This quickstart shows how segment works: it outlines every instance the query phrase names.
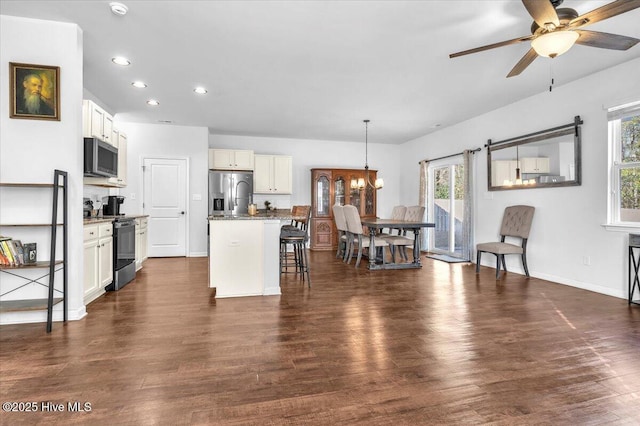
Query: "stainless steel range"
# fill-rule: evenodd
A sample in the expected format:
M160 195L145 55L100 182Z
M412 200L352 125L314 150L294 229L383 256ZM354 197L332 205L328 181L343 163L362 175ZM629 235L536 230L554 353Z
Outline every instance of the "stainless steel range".
M114 222L113 242L114 250L114 276L113 283L105 288L110 291L118 290L134 279L136 274L135 263L135 220L130 218L117 218Z

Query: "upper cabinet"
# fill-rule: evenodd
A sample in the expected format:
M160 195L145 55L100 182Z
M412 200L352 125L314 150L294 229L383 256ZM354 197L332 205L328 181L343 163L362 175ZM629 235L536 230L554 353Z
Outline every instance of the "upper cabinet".
M111 181L115 180L118 186L126 187L127 181L127 138L126 134L120 131L118 134L118 174L117 178L110 178L110 182Z
M83 137L94 137L109 143L118 148L118 135L113 125L113 117L95 103L89 100L83 100Z
M209 149L209 169L226 170L254 170L254 152L251 150L238 150L216 149Z
M522 173L550 173L550 159L547 157L531 157L529 158L522 158L521 163Z
M118 148L118 177L84 177L83 183L87 185L93 185L107 187L125 187L127 183L127 137L125 133L116 129L113 125L113 117L90 100L83 100L83 137L94 137L104 141L117 148Z
M255 155L254 188L254 193L271 194L292 194L292 156L268 155Z

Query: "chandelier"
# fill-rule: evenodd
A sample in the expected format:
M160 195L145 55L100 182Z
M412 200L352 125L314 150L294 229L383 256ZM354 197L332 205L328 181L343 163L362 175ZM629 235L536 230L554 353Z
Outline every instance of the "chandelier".
M364 178L354 179L351 180L351 189L357 189L362 190L369 186L376 189L381 189L384 185L383 178L377 178L374 183L371 183L369 175L368 158L368 124L371 121L367 119L362 121L365 123L365 166L364 168L366 173Z

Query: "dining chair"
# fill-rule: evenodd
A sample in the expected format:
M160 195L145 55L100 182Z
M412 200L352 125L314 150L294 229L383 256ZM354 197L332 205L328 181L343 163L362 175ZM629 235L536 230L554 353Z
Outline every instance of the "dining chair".
M346 260L347 249L349 245L349 235L344 210L344 206L337 204L332 207L334 220L338 233L338 246L336 254L336 258L341 256L345 262Z
M527 265L526 256L526 248L535 208L531 206L521 205L516 205L505 208L500 231L501 238L499 242L495 242L481 243L476 246L477 252L476 273L479 273L482 252L491 253L496 256L496 279L499 278L501 262L505 272L507 272L505 259L505 255L515 254L520 255L524 271L527 277L530 277ZM513 244L505 242L506 237L520 239L520 245Z
M403 220L407 211L407 207L403 205L398 205L393 207L390 219L395 220ZM382 228L379 235L383 238L393 234L394 229L396 230L396 235L400 235L402 230L398 228L389 228L389 232L385 233Z
M407 230L403 229L400 235L390 235L384 239L389 243L393 262L395 262L395 253L396 249L399 251L400 255L404 261L408 261L408 256L406 250L407 247L413 247L414 243L414 236L412 230L410 235L407 235ZM410 206L406 208L406 212L404 216L404 221L422 221L424 218L425 206Z
M374 238L374 244L375 246L373 250L370 247L370 238L368 235L364 235L361 221L358 210L355 206L349 205L345 205L343 208L347 225L348 231L351 235L347 256L347 263L350 263L351 259L353 256L356 242L358 246L358 251L356 263L356 268L359 266L364 248L369 248L369 256L376 256L375 250L379 247L385 248L389 245L384 239L378 238ZM382 255L383 264L385 261L384 248Z

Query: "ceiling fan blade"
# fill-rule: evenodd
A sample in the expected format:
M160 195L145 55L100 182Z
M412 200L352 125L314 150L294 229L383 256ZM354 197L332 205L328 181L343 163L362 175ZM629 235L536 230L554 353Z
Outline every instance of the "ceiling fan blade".
M610 3L586 13L572 20L569 24L569 28L575 28L595 23L640 7L640 0L617 0L611 3Z
M459 52L454 53L449 55L450 58L453 58L465 55L479 52L495 48L527 41L532 39L534 37L531 35L496 43Z
M560 22L556 11L551 2L546 0L522 0L525 8L532 17L539 27L544 28L546 23L553 23L557 28L560 24Z
M581 35L576 41L577 44L593 47L616 50L626 50L632 47L640 41L640 39L614 34L582 30L576 30Z
M507 78L519 75L523 71L536 59L538 55L532 47L520 60L514 67L507 76Z

